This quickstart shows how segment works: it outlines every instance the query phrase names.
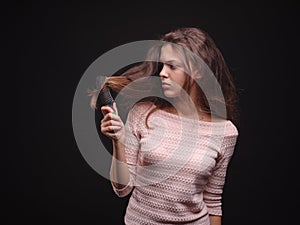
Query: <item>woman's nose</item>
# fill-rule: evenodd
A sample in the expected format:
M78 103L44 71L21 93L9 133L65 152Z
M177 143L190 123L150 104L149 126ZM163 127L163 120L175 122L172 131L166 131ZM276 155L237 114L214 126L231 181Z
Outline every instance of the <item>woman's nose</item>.
M168 69L166 65L167 64L163 64L163 67L160 73L159 72L160 77L162 77L167 78L168 76Z

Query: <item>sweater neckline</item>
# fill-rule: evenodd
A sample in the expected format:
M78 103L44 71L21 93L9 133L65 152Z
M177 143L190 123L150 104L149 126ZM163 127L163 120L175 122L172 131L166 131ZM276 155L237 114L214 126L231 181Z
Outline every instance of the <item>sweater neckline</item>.
M178 115L170 112L164 111L166 110L159 109L157 112L164 114L167 117L173 119L190 123L196 123L202 125L211 126L218 125L223 126L227 124L231 124L232 122L230 120L214 121L210 121L198 120L181 116Z

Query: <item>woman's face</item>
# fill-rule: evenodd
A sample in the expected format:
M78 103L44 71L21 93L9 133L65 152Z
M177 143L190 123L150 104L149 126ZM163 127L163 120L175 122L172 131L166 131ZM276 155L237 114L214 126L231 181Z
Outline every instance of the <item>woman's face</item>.
M162 81L162 86L164 93L165 96L171 98L175 98L180 96L183 87L185 83L187 78L187 74L184 71L184 66L182 62L182 60L178 52L169 44L162 46L160 60L163 64L163 67L160 73L160 77Z

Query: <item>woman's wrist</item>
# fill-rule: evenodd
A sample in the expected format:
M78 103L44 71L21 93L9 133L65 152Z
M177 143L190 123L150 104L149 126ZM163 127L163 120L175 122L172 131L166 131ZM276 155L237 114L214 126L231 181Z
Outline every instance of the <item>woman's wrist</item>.
M125 142L125 135L120 135L122 136L117 137L113 139L112 138L113 143L117 145L121 144L125 145L124 140Z

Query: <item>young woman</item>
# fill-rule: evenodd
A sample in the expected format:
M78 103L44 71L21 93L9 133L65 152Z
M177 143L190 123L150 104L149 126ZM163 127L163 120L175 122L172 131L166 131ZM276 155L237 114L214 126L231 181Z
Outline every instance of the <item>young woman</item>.
M159 55L160 67L148 62L143 63L130 69L120 76L114 76L107 78L106 85L118 92L137 78L150 76L157 73L161 81L161 87L164 98L154 97L146 98L136 103L129 111L125 126L119 115L116 104L112 108L105 106L101 107L103 118L101 122L101 132L112 140L113 146L113 157L110 174L113 189L118 196L122 197L130 195L125 217L125 224L131 225L152 224L179 224L220 225L222 216L221 202L227 167L233 154L238 134L236 126L237 98L236 89L232 77L221 53L209 35L205 32L197 28L179 28L162 36L161 40L163 44L159 47ZM209 82L204 67L186 52L190 52L201 59L206 65L217 82ZM204 89L210 90L214 88L211 84L220 85L221 96L210 94ZM222 104L226 110L224 115L222 108Z

